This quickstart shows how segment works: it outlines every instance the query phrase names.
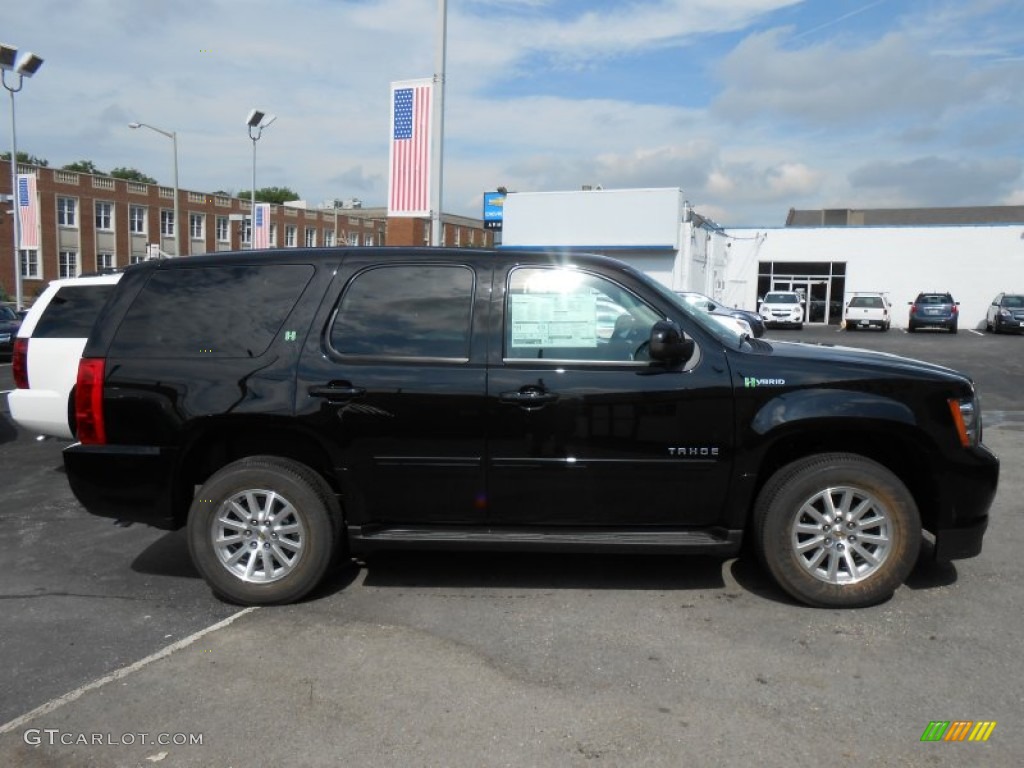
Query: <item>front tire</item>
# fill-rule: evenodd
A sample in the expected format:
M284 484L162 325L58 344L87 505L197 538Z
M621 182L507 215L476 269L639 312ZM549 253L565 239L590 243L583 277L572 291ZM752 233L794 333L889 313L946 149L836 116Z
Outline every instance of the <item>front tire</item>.
M224 467L209 478L196 495L189 513L188 524L189 549L195 565L217 596L228 601L248 605L269 605L296 602L315 588L327 573L336 549L341 525L339 508L325 482L304 464L278 457L255 456L242 459Z
M916 562L921 542L921 522L914 499L899 478L880 464L855 454L835 453L804 458L778 470L759 493L754 512L755 540L760 560L782 588L796 599L811 606L852 608L867 606L887 600L906 578Z

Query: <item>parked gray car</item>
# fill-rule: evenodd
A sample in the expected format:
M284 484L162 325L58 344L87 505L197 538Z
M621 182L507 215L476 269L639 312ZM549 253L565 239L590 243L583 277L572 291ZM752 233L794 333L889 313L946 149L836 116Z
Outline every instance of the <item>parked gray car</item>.
M994 332L1007 332L1024 333L1024 294L999 293L993 300L987 311L986 320L986 330Z

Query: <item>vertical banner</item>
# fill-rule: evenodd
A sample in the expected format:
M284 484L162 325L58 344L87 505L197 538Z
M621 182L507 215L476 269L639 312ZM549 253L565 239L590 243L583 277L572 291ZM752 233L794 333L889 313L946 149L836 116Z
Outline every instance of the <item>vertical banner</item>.
M391 82L391 136L389 160L388 216L430 216L430 195L433 79L428 78L416 80Z
M26 249L39 249L39 227L38 204L36 189L36 174L18 174L17 179L17 214L19 218L21 240L19 250Z
M270 204L266 203L259 203L255 205L253 213L252 244L252 249L264 249L270 247Z

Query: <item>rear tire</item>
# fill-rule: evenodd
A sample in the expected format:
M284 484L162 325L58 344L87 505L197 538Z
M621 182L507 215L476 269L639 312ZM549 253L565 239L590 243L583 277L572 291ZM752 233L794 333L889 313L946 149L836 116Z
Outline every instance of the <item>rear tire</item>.
M887 600L906 578L916 562L921 542L921 522L914 499L901 481L891 471L871 460L855 454L835 453L804 458L778 470L760 492L754 510L755 542L760 560L782 588L796 599L810 606L851 608L867 606Z
M253 456L228 464L210 477L197 493L189 512L188 525L189 548L195 565L217 596L231 602L248 605L269 605L290 603L301 599L319 584L330 568L341 531L340 509L324 480L304 464L280 457Z

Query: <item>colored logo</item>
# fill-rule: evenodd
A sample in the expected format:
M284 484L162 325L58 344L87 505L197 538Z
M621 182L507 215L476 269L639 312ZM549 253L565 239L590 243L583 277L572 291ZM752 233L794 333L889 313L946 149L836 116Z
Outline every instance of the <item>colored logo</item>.
M951 741L970 741L983 742L988 740L997 725L997 721L930 721L919 740L923 742Z
M750 388L762 386L782 386L786 384L785 379L779 378L766 378L744 377L744 385L746 388Z

